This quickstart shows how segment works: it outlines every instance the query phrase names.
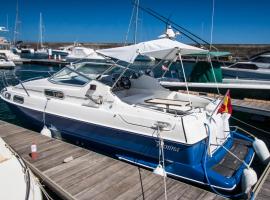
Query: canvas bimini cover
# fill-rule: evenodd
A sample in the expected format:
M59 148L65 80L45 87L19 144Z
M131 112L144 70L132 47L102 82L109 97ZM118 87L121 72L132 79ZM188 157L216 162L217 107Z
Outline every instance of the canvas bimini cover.
M184 44L177 41L171 40L167 38L163 38L161 39L153 40L139 43L137 44L121 47L97 50L97 52L105 56L113 58L124 61L129 63L133 63L135 59L139 54L149 56L160 59L171 60L175 59L178 52L182 55L196 54L203 53L201 54L205 54L209 51L207 50L201 49L196 47Z

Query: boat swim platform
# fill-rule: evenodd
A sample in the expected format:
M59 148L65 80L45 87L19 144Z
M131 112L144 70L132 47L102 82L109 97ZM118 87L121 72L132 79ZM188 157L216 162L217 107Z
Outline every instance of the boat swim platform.
M151 199L165 199L164 192L164 186L163 177L155 174L148 170L133 165L74 145L57 139L47 137L27 129L2 121L0 121L0 136L18 155L22 157L28 166L37 176L42 184L44 184L58 196L62 199L66 199L71 200L76 199L80 200L87 199L98 199L107 200L116 199L120 200L137 199L142 199L146 200ZM208 191L167 177L166 179L167 191L167 200L175 199L196 200L211 199L220 200L224 198ZM38 157L35 161L30 156L31 146L34 142L37 146Z
M246 113L253 114L266 117L270 117L270 101L264 100L262 100L245 98L243 99L231 99L233 108L236 111L238 111ZM189 91L190 94L192 94L210 97L211 98L217 97L218 96L217 94L207 93L201 92ZM187 91L179 90L182 92L187 93Z

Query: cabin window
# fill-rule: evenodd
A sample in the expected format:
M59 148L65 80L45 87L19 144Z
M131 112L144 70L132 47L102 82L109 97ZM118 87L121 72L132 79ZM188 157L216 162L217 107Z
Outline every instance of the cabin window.
M256 70L259 68L254 64L248 64L242 63L238 63L230 67L231 68L246 69Z
M252 61L254 62L263 63L270 63L270 57L258 57L256 59L255 57Z
M14 95L13 100L14 102L22 104L24 103L24 98L20 96L16 95Z
M64 96L63 92L59 91L51 90L46 90L44 91L45 95L46 96L56 98L63 99L64 97Z

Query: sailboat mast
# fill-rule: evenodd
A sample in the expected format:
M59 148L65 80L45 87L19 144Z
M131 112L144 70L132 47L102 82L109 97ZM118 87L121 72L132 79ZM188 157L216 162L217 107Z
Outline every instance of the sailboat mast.
M137 0L136 6L136 10L135 25L134 40L134 44L138 43L137 42L137 35L138 23L138 19L139 5L139 0Z
M18 30L19 18L19 13L18 4L18 0L17 0L16 11L15 25L14 28L13 43L15 44L18 38L18 34L19 34Z
M39 29L40 35L40 48L44 47L43 46L43 32L42 28L43 30L42 19L42 13L40 13L40 22L39 27L40 31Z
M9 30L9 22L8 13L6 16L6 29Z

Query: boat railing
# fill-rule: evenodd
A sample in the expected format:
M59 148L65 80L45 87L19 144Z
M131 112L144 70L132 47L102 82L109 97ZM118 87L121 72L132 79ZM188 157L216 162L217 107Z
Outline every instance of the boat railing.
M19 79L15 73L14 71L13 73L12 73L15 79L17 80L24 90L26 92L27 96L30 96L22 81Z
M239 130L250 136L254 137L255 139L255 136L253 134L246 130L238 126L231 126L229 127L233 129L230 131L237 132Z
M4 88L5 90L6 88L6 87L18 84L19 83L27 95L28 96L30 96L29 93L24 85L25 82L33 80L40 79L45 77L52 76L53 73L55 73L55 71L49 71L31 70L16 70L18 71L13 71L13 73L11 73L7 74L4 70L2 73L2 80ZM16 74L16 72L22 72L39 73L45 73L48 75L46 76L38 76L31 78L23 80L20 79ZM14 81L15 80L18 82L16 83L10 81Z

